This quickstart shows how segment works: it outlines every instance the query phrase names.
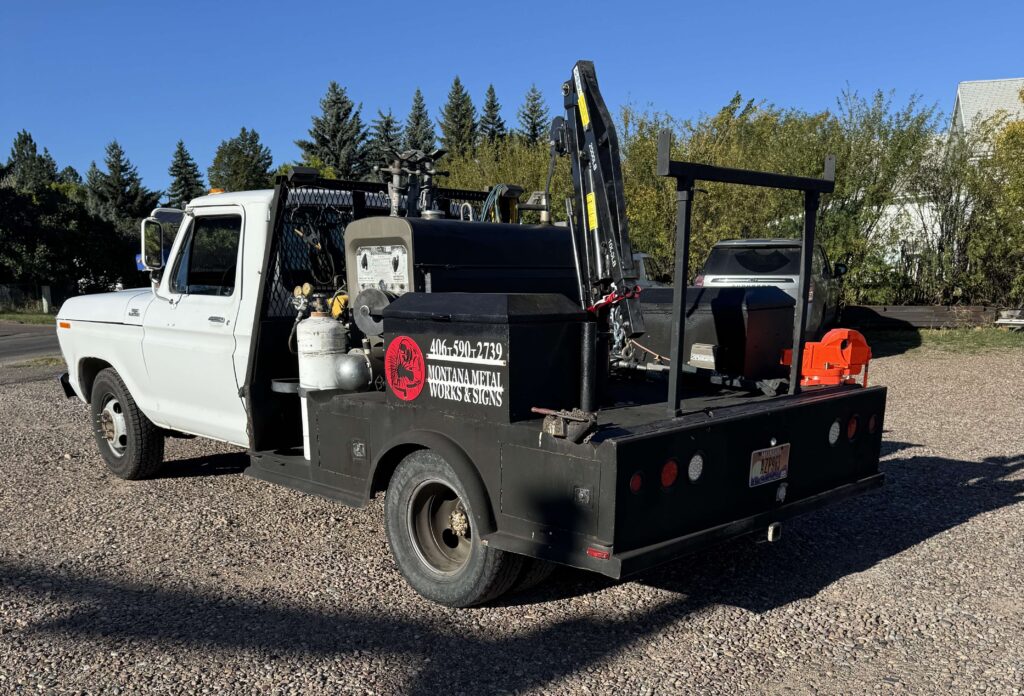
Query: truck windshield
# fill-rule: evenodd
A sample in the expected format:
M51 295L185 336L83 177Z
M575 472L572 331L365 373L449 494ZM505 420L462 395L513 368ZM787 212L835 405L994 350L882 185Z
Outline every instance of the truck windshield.
M712 249L702 271L706 275L799 275L800 248L796 247L739 247L719 246Z

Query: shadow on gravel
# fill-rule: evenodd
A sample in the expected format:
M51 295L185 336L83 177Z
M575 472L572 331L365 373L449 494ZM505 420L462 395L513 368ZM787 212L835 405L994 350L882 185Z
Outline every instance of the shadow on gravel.
M250 462L248 455L244 452L214 454L174 461L168 461L154 478L161 479L167 479L238 474L248 467Z
M985 512L1024 501L1024 478L1006 479L1024 469L1024 454L975 462L915 456L883 463L888 478L886 487L787 523L785 540L773 545L737 541L643 575L639 582L671 592L665 601L649 609L622 608L620 616L570 618L557 623L483 640L446 629L434 610L433 619L338 612L187 590L176 590L30 568L0 561L0 587L44 601L60 599L76 603L51 620L30 625L25 631L63 635L86 639L137 640L159 645L175 644L198 650L220 649L254 651L269 662L276 657L351 655L356 651L409 657L409 669L419 669L404 691L419 694L531 690L581 670L715 604L730 604L760 613L812 595L845 576L866 570L887 558ZM557 583L522 597L524 604L606 587L601 578L586 580L578 573L563 573ZM889 453L904 449L906 443L887 443Z

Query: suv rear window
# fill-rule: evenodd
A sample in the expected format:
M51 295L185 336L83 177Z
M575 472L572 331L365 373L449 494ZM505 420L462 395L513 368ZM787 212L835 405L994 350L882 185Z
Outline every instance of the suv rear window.
M702 272L707 275L747 275L751 274L764 275L798 275L800 271L800 249L783 247L713 247Z

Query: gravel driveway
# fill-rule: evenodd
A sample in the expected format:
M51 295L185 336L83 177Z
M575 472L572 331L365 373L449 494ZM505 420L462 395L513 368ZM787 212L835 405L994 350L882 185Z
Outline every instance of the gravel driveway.
M581 572L561 569L546 586L487 608L449 610L423 601L405 585L389 556L382 527L381 500L359 511L244 477L245 455L201 441L170 440L166 475L155 481L128 483L106 474L89 435L85 406L63 398L55 381L30 381L55 370L0 369L0 692L405 693L430 694L535 693L665 694L686 693L1024 693L1024 396L1024 351L960 355L922 349L872 362L872 381L891 386L883 467L889 480L883 489L786 523L781 543L769 545L743 540L620 584Z

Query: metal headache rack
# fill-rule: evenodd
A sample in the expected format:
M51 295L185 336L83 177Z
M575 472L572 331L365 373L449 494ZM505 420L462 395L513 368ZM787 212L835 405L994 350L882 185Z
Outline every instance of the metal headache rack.
M675 247L675 260L670 369L667 408L671 417L681 415L684 393L681 370L684 347L686 297L693 198L697 181L703 181L801 191L805 195L798 292L794 315L792 360L789 381L789 394L800 393L800 376L803 359L809 279L815 238L816 222L821 194L834 192L835 160L833 155L827 156L824 163L824 172L821 178L800 177L775 173L729 168L671 160L672 132L665 128L659 135L657 157L657 175L675 178L677 209Z
M299 172L277 177L272 205L272 235L267 246L268 260L266 267L269 275L260 311L264 318L294 318L295 309L292 303L294 286L311 281L316 291L335 292L336 277L344 278L344 230L351 221L365 217L389 215L390 203L387 184L375 182L334 180L309 175L297 168ZM463 204L470 203L476 211L487 196L487 192L442 188L434 188L435 205L445 218L458 220Z

